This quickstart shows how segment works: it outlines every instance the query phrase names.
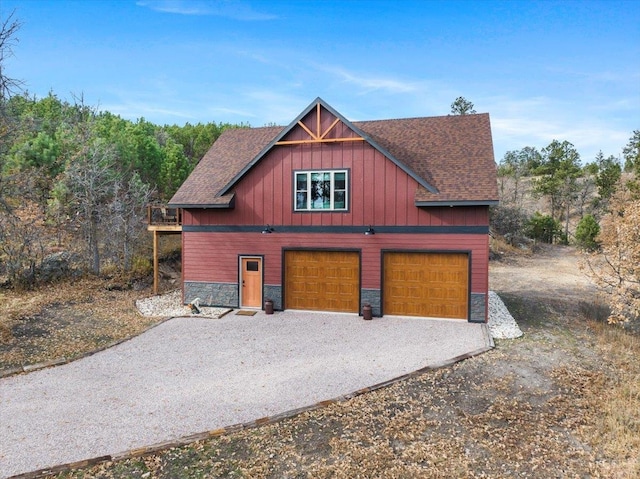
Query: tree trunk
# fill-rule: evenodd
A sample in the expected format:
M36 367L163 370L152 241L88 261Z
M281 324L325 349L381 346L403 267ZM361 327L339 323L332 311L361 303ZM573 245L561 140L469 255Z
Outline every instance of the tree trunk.
M570 212L571 203L568 198L567 201L566 217L565 222L565 240L568 242L569 235L568 237L569 222Z
M100 259L98 239L97 231L98 227L96 222L93 218L90 220L89 231L89 239L88 244L90 251L89 251L91 259L91 269L94 274L98 275L100 272Z
M123 267L126 272L131 271L131 259L130 244L130 240L126 225L125 226L125 231L123 237Z

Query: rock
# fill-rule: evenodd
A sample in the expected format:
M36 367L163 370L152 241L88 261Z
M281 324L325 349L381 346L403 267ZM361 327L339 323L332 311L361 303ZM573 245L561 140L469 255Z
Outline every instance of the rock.
M78 260L77 255L66 251L54 253L44 258L37 272L37 276L40 281L49 282L72 276L78 272L75 266Z

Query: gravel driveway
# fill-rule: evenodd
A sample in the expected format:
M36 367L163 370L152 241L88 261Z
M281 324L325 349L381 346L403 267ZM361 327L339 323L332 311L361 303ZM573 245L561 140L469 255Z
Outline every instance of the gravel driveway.
M118 454L124 451L278 414L346 394L464 354L484 352L492 344L485 325L463 321L384 317L366 321L355 315L285 311L269 316L260 311L254 316L242 316L232 313L219 319L177 318L168 321L129 341L94 355L62 366L0 379L0 478L99 456Z

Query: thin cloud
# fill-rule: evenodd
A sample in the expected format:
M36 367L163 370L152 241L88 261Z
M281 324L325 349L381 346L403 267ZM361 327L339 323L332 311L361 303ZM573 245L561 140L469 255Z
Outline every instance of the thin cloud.
M225 107L213 107L206 110L212 114L218 114L218 113L236 116L242 118L251 118L256 117L256 114L247 109L248 110L243 110Z
M131 120L136 120L142 118L146 118L158 116L173 118L177 120L194 120L194 116L191 114L176 110L164 108L160 108L152 104L133 102L126 103L120 103L106 104L101 107L101 111L108 111L123 118Z
M594 83L602 83L618 85L622 87L626 86L630 86L634 87L640 79L640 71L635 66L622 70L609 70L595 71L574 69L562 67L551 67L547 68L548 72L557 76L564 77L571 77L575 78L579 81L584 81Z
M253 107L260 117L265 119L265 124L269 124L273 123L281 125L288 125L313 98L301 97L295 93L288 91L259 88L255 88L240 94L248 109Z
M396 79L380 76L368 74L363 74L353 73L343 68L323 65L316 65L316 68L320 70L338 77L341 81L353 84L363 89L363 93L368 93L381 90L388 91L392 93L410 93L418 90L418 85L414 82L404 82Z
M610 111L617 112L621 112L628 111L636 113L640 110L640 103L639 98L629 97L625 97L603 102L592 107L593 111L606 112Z
M555 138L559 138L560 132L560 128L546 120L540 120L529 117L520 118L514 117L503 117L496 115L492 115L491 122L494 135L504 138L513 139L527 138L530 143L533 138L534 144L521 145L519 148L526 146L545 146L538 143L548 142Z
M187 0L139 0L136 5L160 12L183 15L204 16L217 16L230 18L242 21L263 21L277 19L276 15L260 12L253 9L247 2L236 0L201 1Z
M503 152L509 150L518 150L526 146L542 148L548 145L552 140L569 141L575 146L579 153L583 162L592 161L596 153L601 150L607 155L612 154L617 156L620 152L619 145L624 144L629 135L629 133L592 120L574 123L568 128L566 120L554 121L530 116L518 117L503 117L499 115L492 115L491 119L494 141L496 148L496 162L501 160Z

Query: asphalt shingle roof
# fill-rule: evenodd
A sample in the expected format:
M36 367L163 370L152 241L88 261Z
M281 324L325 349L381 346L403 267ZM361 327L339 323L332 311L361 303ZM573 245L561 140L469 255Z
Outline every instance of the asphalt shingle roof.
M375 147L390 154L394 162L431 187L431 191L423 186L419 186L416 195L416 204L448 203L453 204L476 203L484 204L496 202L498 197L495 165L489 115L484 114L432 117L354 122L347 124L360 130ZM238 181L242 173L258 160L260 155L287 127L264 127L260 128L243 128L226 130L212 146L170 201L171 205L182 207L226 207L233 199L233 181Z
M223 188L278 134L282 131L284 127L265 127L263 128L242 128L225 130L206 153L192 172L170 201L169 204L182 207L191 206L198 207L213 206L211 207L228 205L234 194L219 195Z

